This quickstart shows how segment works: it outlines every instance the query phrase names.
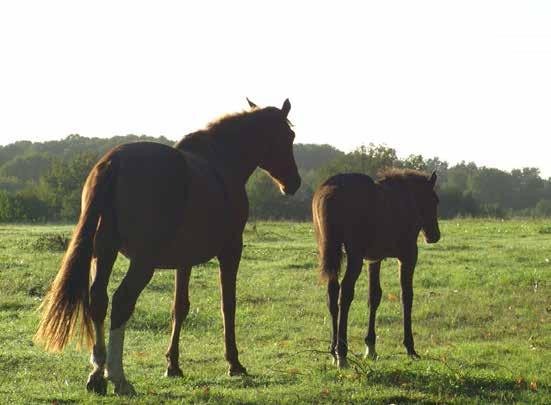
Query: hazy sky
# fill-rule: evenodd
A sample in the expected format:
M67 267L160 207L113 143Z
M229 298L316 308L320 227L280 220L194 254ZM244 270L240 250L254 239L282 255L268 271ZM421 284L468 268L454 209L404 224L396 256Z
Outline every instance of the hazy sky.
M136 133L177 139L225 112L239 111L246 107L245 95L261 105L280 105L287 96L293 105L290 116L296 127L297 143L330 143L346 151L371 142L394 147L402 158L412 153L439 157L452 163L465 160L503 169L528 166L539 167L545 176L551 176L551 1L335 1L193 1L19 1L0 2L0 145L23 139L37 141L60 139L71 133L103 137Z

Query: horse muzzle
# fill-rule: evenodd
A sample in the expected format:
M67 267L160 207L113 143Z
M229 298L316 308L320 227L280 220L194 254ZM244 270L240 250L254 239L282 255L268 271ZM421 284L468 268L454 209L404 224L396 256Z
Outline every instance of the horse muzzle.
M431 244L437 243L440 239L440 232L438 232L432 235L427 235L425 232L425 239L426 243Z
M285 182L281 187L281 191L286 195L294 195L300 187L301 183L301 179L300 177L296 177L293 181Z

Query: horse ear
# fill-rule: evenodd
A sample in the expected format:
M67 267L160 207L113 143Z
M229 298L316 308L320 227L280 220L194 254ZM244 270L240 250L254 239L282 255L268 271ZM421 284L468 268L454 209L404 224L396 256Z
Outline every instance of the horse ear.
M437 177L436 171L433 171L433 172L429 180L429 184L430 183L432 187L434 187L436 183Z
M254 109L255 108L257 108L257 105L251 101L247 96L246 99L250 107Z
M289 99L286 99L284 102L282 107L281 110L286 118L291 108L291 105Z

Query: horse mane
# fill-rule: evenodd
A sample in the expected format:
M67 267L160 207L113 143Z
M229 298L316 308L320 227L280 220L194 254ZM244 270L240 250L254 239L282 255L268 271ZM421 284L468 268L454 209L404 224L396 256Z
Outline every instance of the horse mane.
M401 182L414 182L416 183L425 182L429 179L429 175L427 173L417 170L412 169L394 168L386 168L378 173L378 182L381 184L387 184Z
M221 138L232 138L244 133L244 129L264 125L269 121L281 119L281 114L276 114L281 111L274 107L267 107L262 109L256 108L252 110L223 115L212 121L203 129L188 134L174 145L175 148L189 150L200 153L212 151L212 143Z

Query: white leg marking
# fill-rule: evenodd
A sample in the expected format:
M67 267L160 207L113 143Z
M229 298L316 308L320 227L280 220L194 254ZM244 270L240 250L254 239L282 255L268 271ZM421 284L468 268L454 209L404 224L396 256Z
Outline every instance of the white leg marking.
M125 323L118 328L110 331L109 341L107 351L107 366L105 373L107 378L115 384L115 394L122 395L131 396L136 394L136 392L131 384L126 379L124 373L122 360L123 356L124 337L125 329Z
M125 328L125 323L118 328L110 331L109 340L107 350L107 362L106 375L108 379L116 383L119 381L124 380L124 374L122 362L124 340Z

